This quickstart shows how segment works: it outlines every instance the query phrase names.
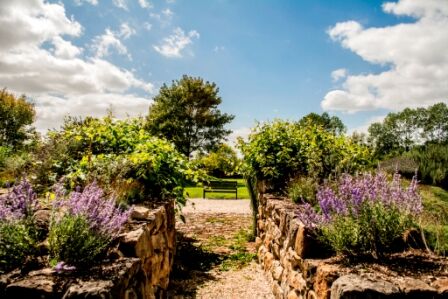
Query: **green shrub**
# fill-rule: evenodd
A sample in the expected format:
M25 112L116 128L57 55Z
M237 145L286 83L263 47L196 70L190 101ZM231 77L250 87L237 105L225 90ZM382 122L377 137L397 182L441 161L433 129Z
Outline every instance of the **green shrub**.
M184 204L185 200L183 192L183 188L186 184L187 179L191 178L197 180L197 172L190 169L189 164L185 157L177 152L172 144L164 140L153 137L151 139L142 144L138 145L132 153L124 154L114 154L86 156L74 167L74 171L68 175L72 182L72 187L79 185L83 186L92 181L96 181L109 193L113 192L117 193L120 199L131 203L140 202L148 200L163 200L169 198L175 198L178 204Z
M418 148L416 148L409 153L409 155L418 165L419 175L422 181L429 184L436 185L446 188L448 188L448 144L428 144Z
M81 267L88 267L101 261L110 243L110 238L105 235L102 235L92 230L88 221L85 216L65 214L59 221L53 221L50 227L48 241L49 239L50 254L53 259L57 261L63 261L70 265Z
M343 135L337 136L316 125L302 126L296 123L277 120L273 122L259 125L255 128L246 143L240 141L240 147L244 157L243 169L246 176L255 176L258 181L265 183L266 191L285 193L287 187L293 178L301 176L314 178L318 182L343 172L351 173L367 166L370 162L370 153L367 147L357 144Z
M395 250L394 246L402 237L404 232L408 229L416 226L411 217L407 214L401 212L398 208L385 206L382 202L365 202L362 206L359 213L356 217L348 217L345 215L336 215L330 223L321 227L321 240L332 248L337 252L351 256L372 254L376 256Z
M36 252L36 240L37 238L35 230L25 221L16 221L12 222L0 222L0 273L8 271L23 265L28 258L33 256Z
M305 177L301 177L292 181L288 189L288 196L293 202L298 203L308 203L314 206L317 202L316 200L317 184L313 178Z

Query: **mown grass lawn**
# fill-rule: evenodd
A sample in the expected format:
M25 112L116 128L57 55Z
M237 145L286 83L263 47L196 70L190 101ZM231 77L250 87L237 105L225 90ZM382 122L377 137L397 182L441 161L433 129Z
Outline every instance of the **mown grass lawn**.
M188 198L203 198L203 188L201 183L196 186L190 186L185 188L185 196ZM249 199L249 195L245 180L243 179L221 179L227 181L238 181L238 199ZM234 199L236 194L232 193L208 193L206 194L206 198L221 199Z

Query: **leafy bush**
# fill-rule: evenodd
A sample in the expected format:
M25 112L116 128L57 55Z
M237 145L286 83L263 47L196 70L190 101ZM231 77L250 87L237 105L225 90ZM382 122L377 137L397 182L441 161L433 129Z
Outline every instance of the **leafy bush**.
M130 211L123 211L117 207L114 198L104 199L102 189L95 184L90 184L81 192L72 192L68 200L62 199L58 200L55 205L56 210L50 223L49 236L50 254L52 258L58 261L63 261L71 265L79 267L86 267L100 261L111 242L119 233L124 223L127 221Z
M415 227L416 217L422 212L422 201L417 189L417 182L415 178L407 188L402 188L400 176L395 174L392 181L388 182L386 174L378 172L376 175L366 174L353 177L349 175L342 176L335 188L328 186L321 187L316 195L319 206L319 212L310 205L305 205L302 211L297 216L307 227L316 228L322 240L337 252L349 255L363 255L370 254L374 256L380 256L392 250L395 242L400 239L405 231Z
M9 271L24 264L27 258L33 256L36 252L36 241L37 237L35 231L29 224L29 222L21 221L4 222L0 221L0 273Z
M18 185L13 187L8 193L0 197L0 272L4 272L24 264L26 259L31 256L36 252L37 232L33 225L33 216L37 206L37 197L28 181L23 180Z
M218 149L209 153L205 155L201 155L194 161L198 166L206 171L208 175L223 178L221 177L232 176L238 174L238 170L240 162L235 151L229 146L225 144L223 144L218 147Z
M319 181L343 172L352 172L361 169L370 164L370 153L367 147L359 145L342 135L337 136L316 125L301 126L296 123L276 120L275 122L258 125L252 132L247 143L240 142L240 147L244 157L244 171L246 176L255 176L258 181L263 181L266 185L267 191L276 192L284 192L291 179L301 176L309 176Z
M440 186L448 189L448 144L428 144L418 148L416 148L409 153L409 155L418 165L418 170L422 181L426 183Z
M139 118L123 120L115 120L110 116L101 119L93 118L87 118L83 120L72 118L67 118L62 130L49 133L49 137L37 154L38 158L33 177L40 192L48 191L49 187L65 178L66 188L72 190L77 186L83 187L95 181L102 187L107 194L116 194L122 202L138 202L171 198L175 198L178 204L184 204L183 187L188 179L197 176L190 168L188 160L184 156L177 152L172 144L164 140L152 136L143 129L143 120Z
M196 172L190 169L188 161L180 154L175 150L173 145L164 140L153 137L151 139L142 144L137 145L134 151L128 154L114 154L90 156L85 156L75 167L74 171L68 177L73 181L72 185L84 185L89 182L96 181L108 191L115 191L121 199L130 202L139 202L147 200L163 200L169 198L175 198L178 204L184 204L185 200L183 193L183 188L188 178L195 178Z
M298 203L302 202L303 203L308 203L314 206L317 203L316 200L317 185L314 179L305 177L300 177L293 180L288 189L288 196L293 202Z

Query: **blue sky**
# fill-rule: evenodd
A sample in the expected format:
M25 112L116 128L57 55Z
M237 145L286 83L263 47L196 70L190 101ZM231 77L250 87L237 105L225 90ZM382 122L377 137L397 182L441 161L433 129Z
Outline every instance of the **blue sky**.
M3 13L9 11L20 12L2 27L12 24L25 16L30 18L29 27L21 25L22 31L33 31L34 38L23 39L22 44L28 43L28 49L22 51L17 40L10 40L11 47L2 50L10 57L20 51L36 60L48 60L41 74L47 83L40 83L35 79L20 84L13 80L37 65L37 61L13 71L0 70L0 84L18 92L23 92L35 99L38 110L38 128L57 127L64 113L85 115L91 111L99 115L111 106L118 115L142 113L146 115L148 105L160 86L186 74L200 77L218 84L223 101L222 110L237 116L229 127L242 134L257 121L271 120L275 118L297 119L310 112L329 112L340 117L350 129L364 130L370 122L381 119L388 112L410 106L424 106L448 99L448 90L439 84L428 87L428 82L438 78L420 78L436 50L448 46L447 33L441 26L447 24L448 14L447 2L438 0L404 0L387 3L383 1L341 1L319 0L288 1L222 0L207 1L165 0L70 0L61 1L21 0L4 5ZM434 67L439 71L441 80L448 74L448 57L439 55L426 71L434 75ZM42 25L42 30L32 22L32 18L49 19L53 26ZM20 6L20 2L43 9L41 15ZM412 36L417 47L416 51L409 51ZM8 36L0 30L0 37L8 41ZM4 55L4 65L13 61ZM71 70L79 68L86 72L79 74ZM419 35L426 38L419 47ZM42 52L38 54L30 52L33 47ZM397 82L397 87L391 87L389 82ZM57 67L51 68L53 62Z

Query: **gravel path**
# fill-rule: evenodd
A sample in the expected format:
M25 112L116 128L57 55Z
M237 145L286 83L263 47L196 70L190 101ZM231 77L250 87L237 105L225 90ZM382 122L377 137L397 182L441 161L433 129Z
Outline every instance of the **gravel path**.
M183 209L183 213L219 213L242 214L251 214L250 200L244 199L239 200L231 199L208 199L194 198L192 199L188 199L187 204Z
M224 270L226 264L230 261L229 257L236 252L234 246L240 244L236 241L242 232L251 232L252 218L249 200L189 199L187 205L183 210L186 222L179 222L175 225L178 232L178 248L170 281L170 288L168 292L168 298L206 298L212 299L216 298L233 299L273 298L270 285L263 271L255 261L249 261L236 267L231 267ZM237 251L255 256L255 243L243 240L243 251Z

